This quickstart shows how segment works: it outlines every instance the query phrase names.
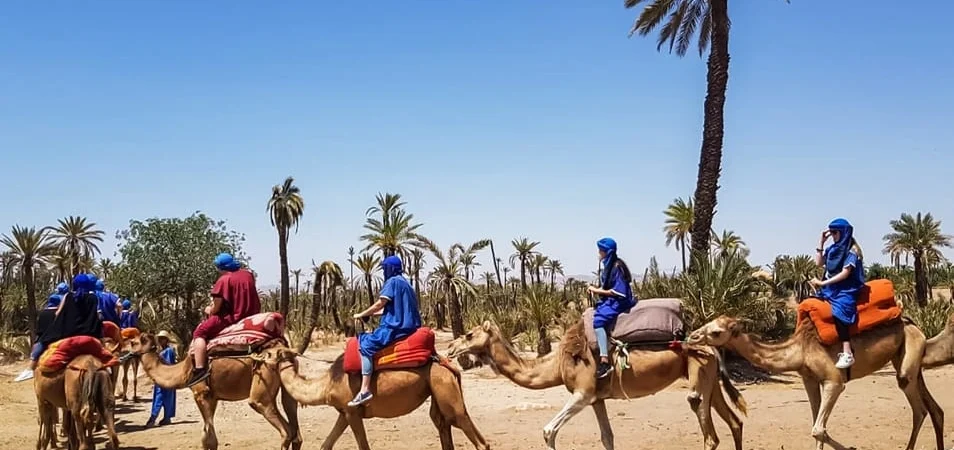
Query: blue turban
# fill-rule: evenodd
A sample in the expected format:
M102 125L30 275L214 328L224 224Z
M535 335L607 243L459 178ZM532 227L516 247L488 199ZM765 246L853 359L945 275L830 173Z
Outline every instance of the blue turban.
M615 240L609 237L605 237L597 241L597 248L607 254L601 262L603 270L601 272L601 287L604 289L610 289L612 285L612 280L611 273L614 266L616 265L617 257L616 253L617 249L617 244Z
M78 296L82 296L95 289L95 277L91 275L83 273L80 273L74 277L72 282L73 286L74 295Z
M56 289L56 293L62 295L64 295L69 292L69 287L66 282L61 282L57 285Z
M232 272L239 270L241 268L241 264L237 261L234 258L231 254L227 253L221 253L214 259L214 264L217 269Z
M840 233L839 240L832 245L827 252L825 266L828 273L833 276L839 273L843 270L844 263L851 249L853 233L853 227L846 219L840 218L836 218L830 222L829 229Z
M384 274L384 279L386 280L392 277L399 275L403 272L402 263L401 259L397 256L389 256L383 260L381 264Z
M99 279L96 279L95 284L95 290L98 291L104 291L105 289L105 285L103 281Z
M597 245L598 249L603 251L608 254L615 253L617 249L617 245L616 241L611 238L607 237L601 239L597 241Z
M54 308L58 307L61 301L61 295L57 294L51 294L48 298L47 304L46 307L49 308Z
M131 308L131 304L130 300L126 299L124 299L122 303L122 307L124 310L128 310Z

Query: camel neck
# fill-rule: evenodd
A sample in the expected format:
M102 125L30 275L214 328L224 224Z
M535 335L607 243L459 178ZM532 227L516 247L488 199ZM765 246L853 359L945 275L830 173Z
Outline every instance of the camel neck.
M142 367L147 374L156 384L165 389L180 389L186 387L194 365L191 355L174 365L168 365L161 361L158 354L154 352L149 352L141 355Z
M922 360L922 366L926 369L933 368L949 364L954 361L954 315L952 315L943 331L936 336L932 337L926 341L925 350Z
M781 343L775 344L765 343L747 334L743 334L729 342L729 348L736 352L755 365L776 373L796 371L802 367L804 362L804 350L801 344L793 337Z
M315 406L316 405L327 405L330 371L325 373L317 379L307 379L299 374L297 365L285 360L278 367L279 375L284 389L296 400L303 405Z
M490 356L500 373L521 387L532 389L545 389L563 384L557 357L554 353L532 360L528 360L519 356L512 347L503 341L501 337L495 336L490 349Z

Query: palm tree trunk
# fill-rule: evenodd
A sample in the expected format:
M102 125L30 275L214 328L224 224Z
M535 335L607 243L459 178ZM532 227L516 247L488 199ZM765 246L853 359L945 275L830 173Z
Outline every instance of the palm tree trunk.
M552 346L548 336L548 331L546 326L538 323L537 328L538 339L537 348L538 358L548 354L552 351Z
M280 297L280 312L287 321L289 310L289 301L290 293L287 254L287 236L288 230L283 227L278 227L279 241L280 265L280 284L281 288Z
M520 259L521 267L521 289L525 292L527 288L526 275L526 263L523 257Z
M446 300L450 303L451 322L452 334L455 339L464 334L464 329L462 315L461 305L457 296L450 290Z
M305 352L310 344L312 334L318 325L319 315L319 302L321 301L322 291L322 282L323 280L321 276L316 276L316 278L312 294L312 305L308 329L305 334L301 337L301 341L296 349L300 354Z
M928 281L923 262L923 251L916 251L914 254L915 289L915 297L919 306L925 306L927 302Z
M369 306L375 302L374 297L372 285L372 277L370 273L365 274L365 278L367 290L369 301Z
M716 196L721 168L721 162L723 146L725 93L727 88L729 61L729 18L727 8L727 0L709 0L712 25L710 54L708 58L707 93L704 105L704 116L703 135L694 201L693 222L691 230L691 239L692 257L689 263L689 270L693 270L696 259L708 255L710 243L712 222L717 202Z
M492 256L498 283L500 286L504 286L498 261L495 252L493 241L491 239L490 246Z
M23 265L23 282L25 286L27 297L27 311L30 330L31 342L35 342L37 337L37 312L36 295L34 281L34 273L33 262L29 260L29 263Z
M686 249L685 243L685 239L683 238L681 239L680 240L681 244L680 244L682 263L682 271L685 272L687 268Z

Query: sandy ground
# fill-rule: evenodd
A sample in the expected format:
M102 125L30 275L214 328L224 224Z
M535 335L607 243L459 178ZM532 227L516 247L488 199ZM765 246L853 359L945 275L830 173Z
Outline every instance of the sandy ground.
M485 367L464 372L465 397L471 416L494 450L545 449L541 429L559 410L569 396L563 387L540 391L523 390ZM911 424L910 413L905 399L896 386L891 371L886 370L864 379L852 381L839 401L828 426L833 438L859 449L904 449ZM702 435L686 401L686 385L681 381L655 396L607 403L616 438L617 449L681 450L702 448ZM813 449L809 407L799 379L782 375L780 382L740 387L749 405L749 417L745 419L744 448L764 450ZM140 373L140 403L118 402L117 421L122 449L198 449L203 425L190 391L181 390L178 396L178 413L172 425L149 429L142 428L149 415L152 382ZM37 432L35 399L31 383L12 383L12 378L24 365L0 366L0 449L33 449ZM215 420L221 449L279 448L278 433L243 402L220 404ZM412 414L394 420L372 419L365 422L371 446L376 449L405 450L440 449L438 438L427 413L427 403ZM559 449L602 449L594 413L584 410L564 427L558 439ZM300 410L305 448L317 448L333 424L337 412L329 407L310 407ZM945 411L954 411L954 390L949 388L954 368L944 368L926 372L927 383ZM929 419L922 429L917 449L933 449L933 432ZM327 360L336 356L342 346L330 346L309 353L310 357ZM731 437L725 424L716 419L722 449L732 448ZM301 370L307 375L320 373L327 364L304 359ZM344 433L336 449L357 449L350 432ZM454 430L455 448L473 448L460 431ZM954 444L954 426L949 419L944 431L946 446Z

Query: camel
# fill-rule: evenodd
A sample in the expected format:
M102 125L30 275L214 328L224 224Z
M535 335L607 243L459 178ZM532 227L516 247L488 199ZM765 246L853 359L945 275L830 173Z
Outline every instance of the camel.
M928 390L921 369L921 359L925 346L925 336L907 317L865 331L852 337L851 344L855 350L855 364L845 373L834 365L842 344L825 346L820 341L814 324L810 318L803 319L794 335L784 342L775 344L764 343L751 335L743 333L737 319L722 315L691 333L687 342L694 344L706 344L734 351L755 365L776 373L797 372L801 377L811 406L813 423L812 435L816 442L816 450L822 450L826 443L836 449L845 447L830 437L826 428L829 417L840 394L845 390L846 378L859 379L871 374L891 362L897 373L898 385L905 395L913 411L913 426L906 450L913 450L926 413L931 416L938 450L943 450L943 412Z
M202 444L203 450L218 450L218 441L213 422L216 409L219 401L237 401L248 400L250 406L279 431L282 441L282 450L300 450L302 444L297 415L298 402L282 387L276 373L249 356L235 357L220 357L210 354L210 378L190 388L204 421ZM174 365L165 365L156 352L157 347L155 336L143 332L133 343L134 353L140 358L143 369L156 384L165 389L185 389L194 365L193 359L189 357ZM277 410L276 397L281 390L281 402L287 419Z
M34 387L37 398L39 431L36 450L47 450L50 446L57 447L55 427L58 410L63 410L62 428L71 448L92 448L92 427L100 417L105 424L113 449L118 449L119 442L114 427L113 411L114 407L111 392L112 386L110 377L102 363L91 355L81 355L70 362L67 367L57 372L49 373L39 370L35 372Z
M459 374L442 363L434 362L415 368L376 371L372 380L374 398L367 404L357 407L350 407L346 405L357 393L361 383L359 374L345 374L343 365L344 355L339 356L324 375L316 379L306 379L299 374L296 351L283 347L275 347L264 352L260 359L279 373L282 384L292 397L304 405L328 405L334 407L339 413L336 423L321 445L321 450L331 450L344 431L350 426L360 450L370 450L363 422L363 418L392 418L409 414L420 406L428 397L432 397L430 416L439 433L442 450L454 450L451 426L461 429L477 450L489 450L489 445L473 423L467 411L462 392Z
M91 450L96 448L93 439L93 432L102 419L107 431L112 449L117 450L119 443L114 424L114 403L112 378L107 368L101 361L90 355L81 355L71 361L67 367L64 380L67 407L72 419L72 423L67 422L64 426L73 426L69 440L78 439L78 450Z
M719 378L736 407L745 415L746 408L744 399L731 383L721 365L718 353L708 347L685 346L655 350L636 347L628 350L630 368L614 370L610 378L597 381L596 376L596 360L586 341L582 320L566 331L557 352L532 360L522 359L493 322L486 321L451 343L449 357L454 358L468 353L491 362L498 371L519 386L531 389L543 389L563 385L572 395L564 407L544 428L544 437L548 450L555 450L557 434L564 424L588 405L592 407L599 423L602 446L607 450L614 450L614 437L604 400L639 398L657 393L681 378L688 378L691 391L687 399L697 417L704 436L704 449L715 450L720 443L710 413L711 406L728 425L731 431L736 450L742 450L742 422L727 403L719 386Z
M129 381L129 369L132 369L133 396L132 395L133 402L139 402L138 389L138 375L140 364L140 359L135 357L123 360L121 366L117 372L117 379L120 371L122 375L122 392L116 396L124 401L128 400L127 394ZM131 342L127 342L126 351L131 352Z

